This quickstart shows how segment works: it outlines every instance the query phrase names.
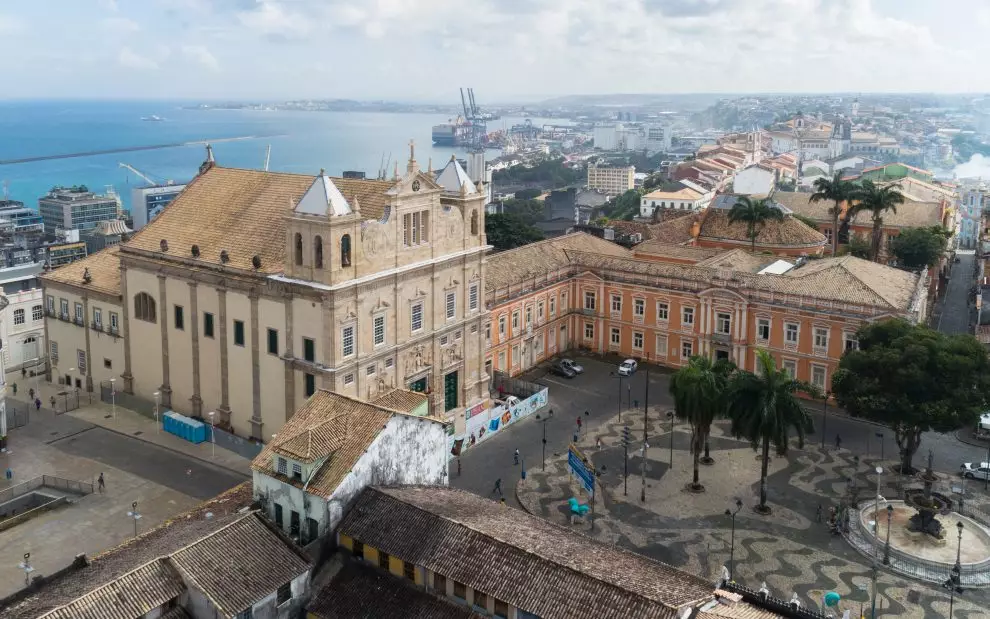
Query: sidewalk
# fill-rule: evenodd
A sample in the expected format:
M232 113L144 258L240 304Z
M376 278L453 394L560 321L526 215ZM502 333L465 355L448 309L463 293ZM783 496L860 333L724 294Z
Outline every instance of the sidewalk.
M67 413L57 412L59 416L66 415L112 431L192 457L214 466L220 467L241 475L251 476L250 460L210 442L194 444L162 430L155 420L118 405L114 407L99 400L99 394L79 391L80 407ZM63 399L56 394L65 391L64 387L41 381L37 387L33 382L29 385L39 391L42 402L41 415L53 415L49 408L51 397L56 396L56 410L61 411ZM27 406L28 389L19 387L17 396L8 396L19 407ZM90 404L89 396L94 396ZM36 412L32 406L32 416Z

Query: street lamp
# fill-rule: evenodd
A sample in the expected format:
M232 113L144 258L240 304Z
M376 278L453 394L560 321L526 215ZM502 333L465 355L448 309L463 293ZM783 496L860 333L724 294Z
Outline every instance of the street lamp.
M883 462L885 458L884 451L884 433L878 432L874 434L879 440L880 444L881 458L881 462Z
M160 429L159 418L159 407L160 391L156 391L153 393L155 400L155 415L156 429L156 433L159 433Z
M985 491L990 490L990 474L985 474ZM988 444L987 455L987 462L986 466L990 466L990 444Z
M741 500L737 498L735 512L728 509L725 510L725 515L730 517L731 521L730 555L729 570L730 578L732 578L734 574L734 541L735 519L736 514L740 511L743 505Z
M886 538L883 562L884 565L890 565L890 532L893 509L893 505L888 504L886 509L887 513L887 523Z
M675 415L675 411L671 410L666 413L668 418L670 419L670 428L669 467L672 471L673 455L674 427Z
M553 418L549 416L545 418L541 418L541 414L536 414L536 419L539 420L543 427L542 434L542 463L541 470L545 472L545 453L547 442L547 435L546 424Z
M825 443L827 420L827 411L828 399L830 395L830 392L826 391L823 397L823 420L821 438L821 447L824 452L825 449Z
M650 376L649 375L649 354L647 354L646 372L646 379L644 405L643 432L644 443L643 444L643 452L641 462L641 476L642 480L641 489L641 500L645 505L646 479L645 473L646 471L646 460L648 440L648 408Z
M137 509L137 501L132 502L132 510L126 514L133 519L134 523L134 536L137 537L138 533L138 520L142 517L139 513Z
M214 421L215 411L209 411L208 415L210 420L211 428L212 457L215 458L215 425Z
M111 385L112 411L112 416L114 420L116 419L115 396L115 382L117 378L113 377L110 379Z
M874 469L877 475L877 484L874 511L874 531L873 554L872 592L871 617L876 617L877 580L878 576L878 565L877 561L878 557L879 518L880 485L883 471L882 467L878 466Z
M618 415L619 421L621 421L622 407L622 385L623 375L615 372L610 372L610 376L617 377L619 382L618 403Z
M19 568L25 572L25 586L28 586L30 583L30 574L35 570L30 564L30 553L28 552L23 554L23 561L19 564Z
M950 577L947 583L946 583L950 590L950 601L949 618L951 619L953 613L954 603L954 597L955 593L962 593L963 589L959 586L961 581L961 564L960 560L961 548L961 539L964 527L963 523L960 520L957 524L958 537L957 546L957 557L956 562L951 571Z

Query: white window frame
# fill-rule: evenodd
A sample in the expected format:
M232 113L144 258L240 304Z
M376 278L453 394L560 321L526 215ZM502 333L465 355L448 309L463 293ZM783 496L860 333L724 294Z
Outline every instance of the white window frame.
M681 342L681 350L680 352L682 360L686 360L690 358L694 353L693 346L693 342L689 340L685 340Z
M14 310L13 315L13 325L22 325L26 323L26 312L23 308L19 308Z
M595 311L597 301L596 297L596 293L592 291L584 291L584 309L586 310Z
M797 379L798 364L796 360L792 359L782 359L781 364L781 368L793 379ZM793 372L789 371L789 365L793 370Z
M99 308L93 308L93 319L94 323L97 328L102 328L102 310Z
M446 320L451 320L456 318L456 291L448 291L445 296L445 316Z
M117 332L119 325L119 320L117 312L109 312L110 322L110 327L113 332Z
M657 318L658 322L669 322L669 303L665 301L661 302L657 302Z
M341 328L341 352L343 358L347 358L356 354L356 329L354 325L347 325Z
M520 311L515 309L512 313L512 322L511 320L512 330L513 334L517 333L520 327Z
M621 295L616 294L612 294L610 303L611 313L621 313L622 309L622 299Z
M800 338L800 323L796 322L789 322L784 322L784 340L786 344L792 344L797 345ZM792 331L791 327L795 327ZM791 335L793 332L793 340Z
M498 319L498 334L500 339L504 338L506 334L506 318L505 314L501 314Z
M621 329L618 327L610 327L610 346L621 346Z
M386 316L383 314L378 314L373 317L373 338L374 346L380 346L385 344L386 340Z
M817 326L814 329L814 347L817 349L823 349L827 350L829 342L829 328Z
M716 333L724 335L731 335L732 318L732 314L725 312L716 312Z
M772 324L771 319L767 318L757 317L757 327L756 332L757 340L765 342L770 340L771 330ZM764 337L761 332L761 327L766 326L766 336Z
M32 321L38 321L43 319L44 315L44 309L42 305L33 305L32 308Z
M859 350L859 341L855 333L843 332L843 352L847 352L853 350Z
M658 357L667 357L668 353L668 336L665 334L656 334L655 339L655 355Z
M634 298L633 313L634 317L642 320L645 316L645 299L639 298Z
M828 372L827 367L819 364L811 364L811 383L823 391L827 391L827 380ZM816 376L816 372L820 372L822 379L819 385L815 380Z
M556 316L556 297L552 295L549 299L549 316Z
M632 338L632 348L636 350L642 350L644 346L645 337L643 332L635 331L634 330ZM637 337L639 342L637 345Z
M46 298L47 307L50 313L54 313L55 309L55 297L52 295L48 295Z
M423 320L424 306L423 302L416 302L411 306L410 323L411 332L414 333L421 331L423 327Z
M594 324L590 322L585 322L584 325L583 336L584 334L584 340L588 341L594 339Z
M479 310L479 287L476 282L469 287L469 310L473 312Z
M543 300L539 300L537 304L537 318L538 322L543 322L545 315L545 304Z
M681 315L681 322L682 326L689 326L693 327L695 323L695 312L693 307L683 307Z

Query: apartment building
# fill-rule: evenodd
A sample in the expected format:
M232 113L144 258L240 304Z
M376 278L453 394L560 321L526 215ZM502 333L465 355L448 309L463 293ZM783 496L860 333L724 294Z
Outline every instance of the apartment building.
M617 196L635 187L635 166L610 166L590 164L587 171L587 185L589 189L597 190L611 196Z
M646 218L651 217L656 209L699 210L704 206L705 200L704 194L689 187L684 186L673 191L665 191L659 190L648 193L641 198L640 217Z
M46 355L44 328L45 323L42 291L40 287L5 294L9 304L0 311L0 341L2 345L3 364L8 371L41 369Z
M54 187L49 193L38 200L40 214L43 221L45 233L52 234L58 229L68 230L73 229L84 231L93 228L102 221L119 219L120 207L117 196L113 194L101 195L96 194L84 186L70 188Z
M218 424L244 436L267 440L319 387L366 401L399 387L428 394L431 414L463 426L462 410L486 400L488 379L483 370L485 291L484 191L473 185L446 186L420 170L411 151L405 174L388 180L347 179L218 167L210 151L199 175L151 222L127 241L77 263L66 281L57 270L45 277L46 296L53 297L49 331L61 320L86 325L96 320L84 301L54 291L80 288L88 267L92 283L99 279L98 272L117 270L117 284L98 291L119 298L119 328L124 343L122 364L112 369L124 391L150 401L158 391L163 406L197 416L215 410ZM72 355L85 348L80 332L70 342L64 329L54 340ZM63 353L61 365L75 368L71 378L84 378L89 389L91 361L81 377L79 365L67 363ZM463 170L439 178L465 178Z
M769 350L779 365L798 378L826 389L844 351L857 346L855 331L866 322L896 315L916 322L927 316L926 273L910 273L848 256L790 263L736 249L712 256L705 250L672 245L669 259L655 246L649 259L587 235L578 233L501 253L489 259L488 297L491 320L486 361L494 369L514 375L555 354L574 349L645 359L677 368L695 354L730 359L742 368L754 371L757 349Z

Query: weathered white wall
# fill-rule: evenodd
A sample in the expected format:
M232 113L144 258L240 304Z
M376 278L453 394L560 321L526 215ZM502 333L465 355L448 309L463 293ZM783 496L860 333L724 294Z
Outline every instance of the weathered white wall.
M733 192L737 194L746 195L765 195L770 193L774 186L774 174L770 171L756 166L752 166L741 171L736 174L733 180Z

